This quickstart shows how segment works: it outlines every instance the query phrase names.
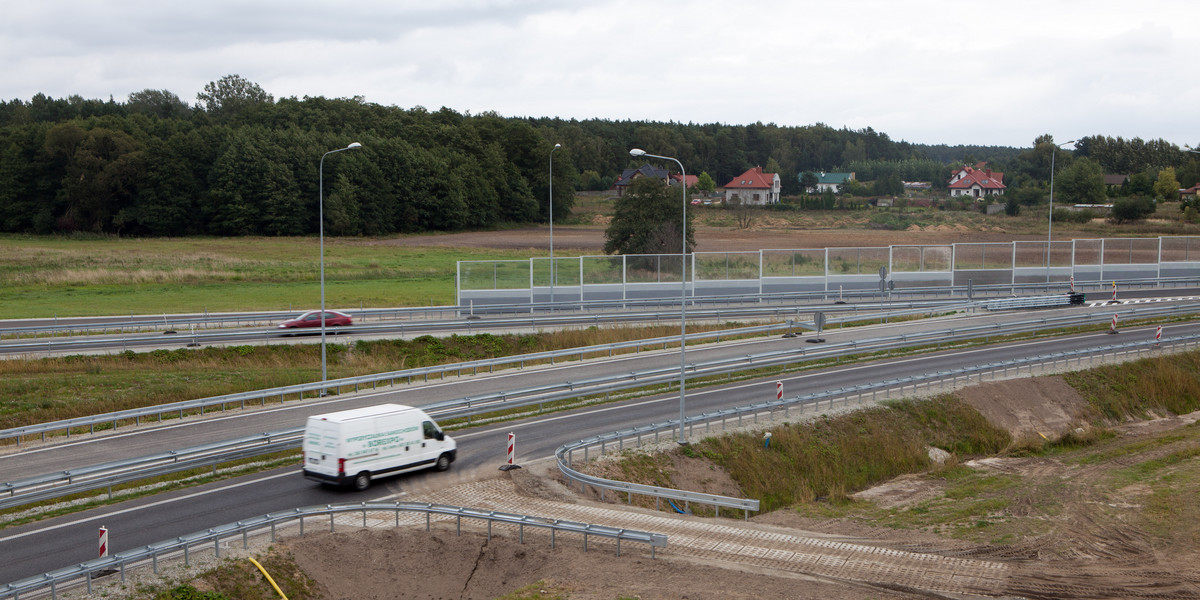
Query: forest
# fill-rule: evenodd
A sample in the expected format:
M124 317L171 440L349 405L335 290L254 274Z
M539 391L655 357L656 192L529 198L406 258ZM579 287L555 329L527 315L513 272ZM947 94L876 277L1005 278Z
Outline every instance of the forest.
M799 177L803 172L856 171L859 181L929 181L942 188L953 167L982 161L1007 174L1006 184L1035 187L1048 179L1054 140L1044 135L1026 148L975 146L927 146L898 141L872 129L836 129L820 123L805 126L704 124L518 117L377 105L359 98L275 98L258 85L234 74L208 83L192 105L171 91L147 89L129 94L127 101L37 96L0 103L0 232L45 234L79 232L141 236L309 235L318 233L318 211L323 209L325 233L338 236L375 236L399 233L472 229L546 221L549 211L550 153L555 143L563 146L553 159L555 221L568 220L576 190L607 190L624 169L641 165L627 154L634 147L680 159L690 174L707 173L719 186L754 165L781 174L784 196L801 195ZM1162 140L1126 140L1099 135L1078 140L1074 152L1058 149L1056 170L1069 167L1071 159L1086 158L1105 172L1154 174L1167 166L1176 168L1180 184L1195 184L1199 157ZM875 193L896 193L881 183ZM362 148L341 152L356 141Z

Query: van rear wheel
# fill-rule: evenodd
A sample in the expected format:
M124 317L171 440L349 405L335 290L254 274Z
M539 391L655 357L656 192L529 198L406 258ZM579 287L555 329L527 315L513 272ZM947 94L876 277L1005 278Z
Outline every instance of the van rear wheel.
M435 467L438 471L446 471L450 466L451 462L449 454L442 453L439 457L436 462Z
M359 491L363 491L369 488L371 483L370 474L365 471L356 475L353 481L353 488Z

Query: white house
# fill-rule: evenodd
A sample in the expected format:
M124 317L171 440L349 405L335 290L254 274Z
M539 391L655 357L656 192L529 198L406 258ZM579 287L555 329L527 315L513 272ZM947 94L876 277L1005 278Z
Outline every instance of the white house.
M994 172L986 168L986 163L980 162L975 167L965 166L953 173L948 183L948 187L951 196L968 196L976 198L994 195L1003 195L1006 187L1003 183L1004 173Z
M736 177L724 186L725 192L725 201L730 203L735 196L744 203L762 205L780 203L781 181L779 175L775 173L764 173L761 166L757 166Z

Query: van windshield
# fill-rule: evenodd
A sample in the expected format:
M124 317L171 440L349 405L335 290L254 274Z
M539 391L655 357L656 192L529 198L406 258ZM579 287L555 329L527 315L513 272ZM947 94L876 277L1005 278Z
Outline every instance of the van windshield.
M424 421L423 424L424 439L436 439L436 427L432 421Z

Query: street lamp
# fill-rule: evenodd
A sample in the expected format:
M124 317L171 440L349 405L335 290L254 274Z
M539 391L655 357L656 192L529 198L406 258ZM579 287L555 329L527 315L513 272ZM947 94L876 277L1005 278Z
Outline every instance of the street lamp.
M685 408L685 361L686 339L686 293L687 289L686 266L687 243L686 230L687 221L686 216L687 212L686 175L683 165L677 158L648 154L644 150L635 148L630 150L630 155L635 158L643 157L674 161L679 167L681 171L681 186L683 194L681 232L681 331L680 348L679 417L678 444L687 444L684 430Z
M1062 146L1075 143L1076 140L1071 140L1060 144L1054 144L1051 156L1052 160L1050 176L1050 189L1049 208L1048 231L1048 236L1046 256L1046 279L1048 285L1050 281L1050 262L1052 229L1053 205L1053 198L1055 167L1055 159L1058 149Z
M554 259L553 230L553 155L555 151L561 148L561 144L556 143L550 152L549 159L549 212L550 234L550 293L551 311L553 311L554 293L554 288L556 276L556 269ZM582 290L581 292L581 301L582 299Z
M348 150L360 149L362 145L358 142L353 142L346 147L328 151L322 155L319 165L319 228L320 250L320 288L321 302L320 311L322 384L327 380L326 335L326 308L323 229L323 164L325 157L331 154ZM322 389L322 396L325 390Z

